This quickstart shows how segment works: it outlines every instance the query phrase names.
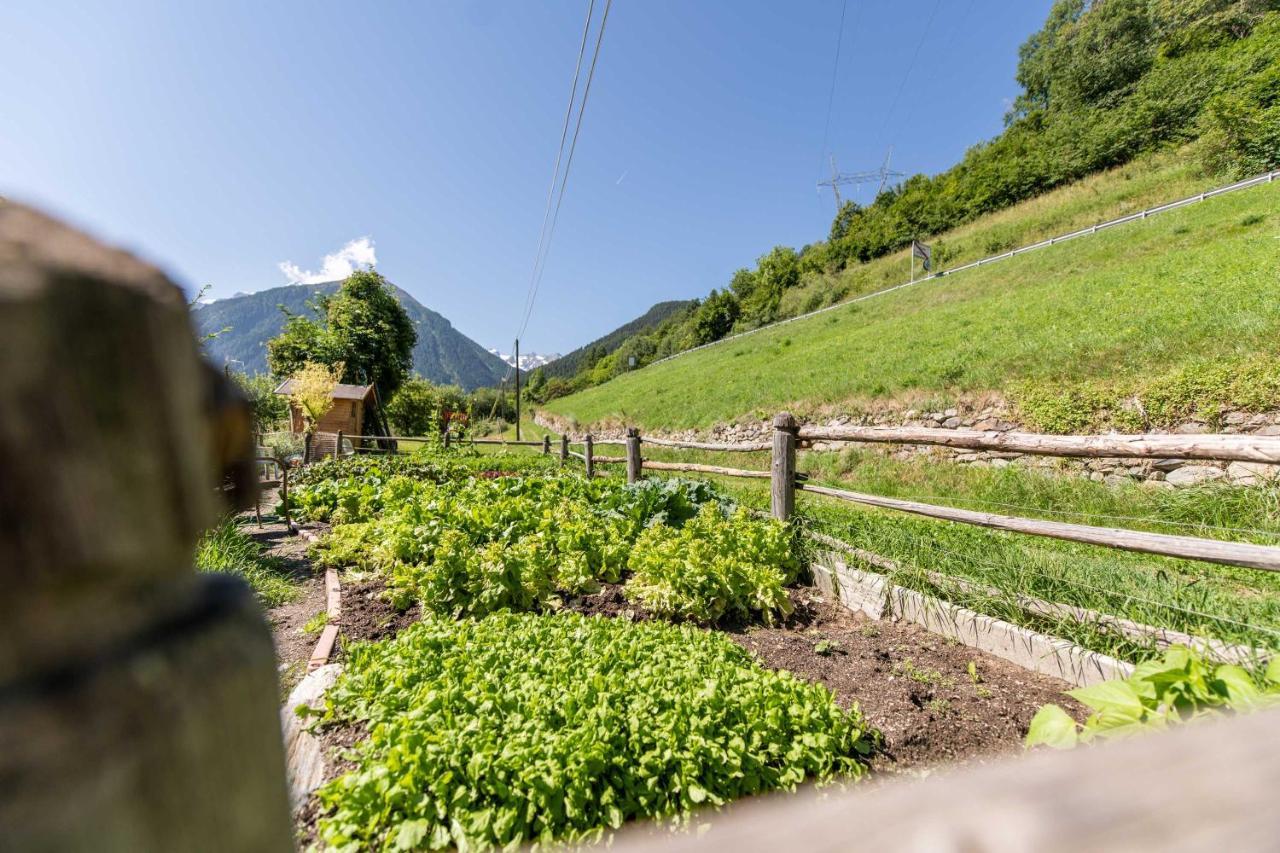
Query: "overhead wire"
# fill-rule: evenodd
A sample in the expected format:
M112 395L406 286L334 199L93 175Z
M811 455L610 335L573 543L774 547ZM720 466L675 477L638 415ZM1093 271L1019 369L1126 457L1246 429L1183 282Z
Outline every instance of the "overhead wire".
M877 138L878 142L877 147L882 143L892 117L895 113L907 83L918 60L922 48L927 38L941 5L941 0L936 0L934 7L921 32L920 37L893 99L883 121Z
M820 154L819 169L819 180L825 167L823 159L827 154L830 127L839 69L848 0L842 0L842 6L829 92ZM856 9L855 11L855 32L856 30Z
M577 94L580 75L589 35L595 0L589 0L588 8L571 86L571 91L562 124L562 130L552 175L549 186L540 230L523 311L527 314L532 300L539 267L539 260L542 256L547 237L547 230L557 183L560 176L560 169Z
M524 334L530 320L554 235L584 117L612 3L612 0L606 0L604 9L584 87L581 101L560 184L560 188L542 252L541 262L537 262L536 272L525 313L516 336L518 338Z

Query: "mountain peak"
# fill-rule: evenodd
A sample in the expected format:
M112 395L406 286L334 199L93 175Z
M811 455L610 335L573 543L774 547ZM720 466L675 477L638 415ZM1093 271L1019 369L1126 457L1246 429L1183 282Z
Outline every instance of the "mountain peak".
M206 354L216 364L233 366L250 374L267 372L266 343L281 332L285 319L281 307L294 314L315 316L310 304L317 296L331 294L339 288L340 281L312 284L287 284L252 293L244 293L196 305L191 312L200 335L222 332L205 343ZM413 351L413 371L432 382L458 385L467 390L499 384L509 367L506 363L455 329L447 319L423 305L403 289L393 285L397 296L413 323L419 337Z

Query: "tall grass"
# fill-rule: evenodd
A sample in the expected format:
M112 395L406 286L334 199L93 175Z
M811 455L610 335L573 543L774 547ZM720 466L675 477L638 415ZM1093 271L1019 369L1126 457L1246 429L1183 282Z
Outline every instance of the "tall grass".
M198 571L224 573L238 576L246 580L264 607L274 607L292 600L299 594L299 583L286 574L279 559L264 555L262 546L241 530L233 516L227 516L215 527L205 533L198 543L195 556L195 564Z

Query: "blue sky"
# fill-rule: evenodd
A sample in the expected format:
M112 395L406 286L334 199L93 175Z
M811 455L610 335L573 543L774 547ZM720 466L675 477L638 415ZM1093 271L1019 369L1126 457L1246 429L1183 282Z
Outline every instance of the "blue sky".
M68 3L55 0L7 0L0 19L0 194L37 205L162 265L188 289L208 283L214 297L286 284L282 262L313 272L350 242L368 237L380 271L483 345L507 348L520 320L587 3L582 2L154 2ZM555 240L522 350L564 352L636 316L657 300L702 296L776 244L801 245L825 237L835 206L817 191L841 0L793 2L614 0ZM1051 0L849 0L827 147L847 171L876 167L892 144L895 166L910 172L942 171L974 143L999 133L1006 103L1015 95L1016 47L1044 20ZM358 243L346 258L369 258L368 246Z

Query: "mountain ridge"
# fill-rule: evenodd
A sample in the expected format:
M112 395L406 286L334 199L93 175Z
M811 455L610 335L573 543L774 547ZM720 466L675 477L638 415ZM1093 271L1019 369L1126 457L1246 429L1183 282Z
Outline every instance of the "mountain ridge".
M248 374L267 373L266 343L280 332L287 318L281 308L290 313L316 316L311 304L317 296L333 294L342 282L333 281L314 284L290 284L198 304L192 307L192 318L201 337L217 334L205 342L206 354L216 365L236 364ZM405 308L418 333L413 352L413 371L437 384L456 384L467 390L499 384L507 370L507 364L455 328L447 318L425 306L405 290L393 284L397 298Z

